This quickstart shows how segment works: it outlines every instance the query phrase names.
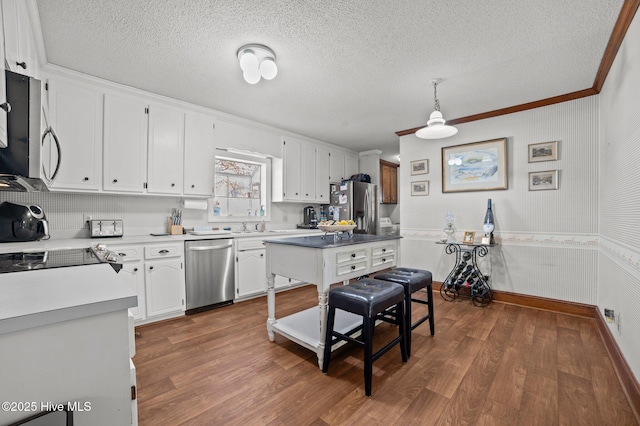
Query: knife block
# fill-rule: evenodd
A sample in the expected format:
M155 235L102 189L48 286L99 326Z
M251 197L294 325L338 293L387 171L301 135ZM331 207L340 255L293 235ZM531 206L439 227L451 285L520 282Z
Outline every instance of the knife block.
M183 227L180 225L174 225L172 222L171 218L169 218L168 223L168 233L172 235L182 235L183 233Z

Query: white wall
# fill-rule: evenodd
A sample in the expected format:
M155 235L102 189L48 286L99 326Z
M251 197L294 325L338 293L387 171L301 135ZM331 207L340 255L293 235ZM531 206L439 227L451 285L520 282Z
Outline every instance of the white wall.
M598 304L599 309L604 313L604 308L614 309L616 315L621 314L621 321L609 324L619 346L636 378L640 378L640 325L640 231L640 102L640 14L636 14L600 94L600 160L599 165L601 172L600 185L599 222L600 234Z
M435 280L444 280L451 267L452 259L443 253L443 246L434 244L437 239L443 237L444 217L447 210L453 211L459 239L463 231L474 231L480 236L488 198L492 198L496 227L495 234L499 245L491 250L491 284L494 289L517 293L590 304L596 304L598 144L597 96L460 125L457 136L441 140L421 140L412 135L403 136L400 141L401 163L400 173L401 203L401 226L403 237L403 263L432 270ZM441 147L494 139L507 136L508 190L441 193ZM559 160L528 164L528 144L559 140ZM528 191L528 172L559 169L559 190ZM429 196L410 196L410 181L430 180ZM411 177L409 162L421 159L429 159L429 174Z

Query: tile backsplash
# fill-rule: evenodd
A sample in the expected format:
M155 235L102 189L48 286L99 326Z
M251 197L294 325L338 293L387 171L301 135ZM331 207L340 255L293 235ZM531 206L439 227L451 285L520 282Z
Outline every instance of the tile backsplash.
M181 208L182 197L171 197L128 195L59 193L54 192L38 193L0 192L0 201L26 202L37 204L43 209L49 222L50 232L53 237L64 238L72 238L89 237L85 224L86 216L90 215L94 219L123 219L125 236L166 231L166 219L171 213L171 208ZM272 205L270 228L293 228L298 223L302 222L302 204L288 203L277 203ZM230 226L235 229L240 227L240 223L218 224L207 223L207 212L203 210L183 210L183 223L185 227L202 226Z

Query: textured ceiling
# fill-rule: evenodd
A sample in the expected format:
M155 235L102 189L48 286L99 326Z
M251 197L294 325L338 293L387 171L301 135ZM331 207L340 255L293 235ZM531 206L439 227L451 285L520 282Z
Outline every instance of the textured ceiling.
M432 78L441 78L438 95L444 117L452 119L547 98L592 87L604 51L624 0L545 0L525 1L503 0L345 0L341 1L271 0L37 0L48 62L102 78L254 120L359 151L377 148L388 154L399 152L396 131L423 126L433 108ZM236 56L237 48L248 43L263 43L275 51L279 72L275 80L249 85L243 81Z

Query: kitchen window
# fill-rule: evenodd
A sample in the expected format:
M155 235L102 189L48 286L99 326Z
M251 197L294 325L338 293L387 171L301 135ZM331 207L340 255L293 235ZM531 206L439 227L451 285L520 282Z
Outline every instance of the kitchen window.
M224 155L216 155L215 162L215 191L214 198L210 200L208 217L210 222L237 220L252 220L256 221L267 220L270 208L269 198L270 178L270 159L251 155L225 151Z

